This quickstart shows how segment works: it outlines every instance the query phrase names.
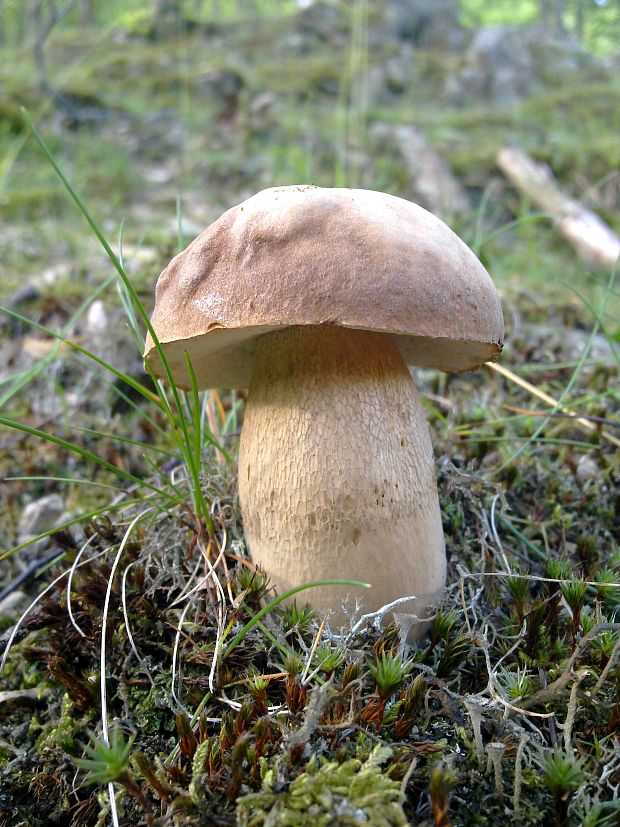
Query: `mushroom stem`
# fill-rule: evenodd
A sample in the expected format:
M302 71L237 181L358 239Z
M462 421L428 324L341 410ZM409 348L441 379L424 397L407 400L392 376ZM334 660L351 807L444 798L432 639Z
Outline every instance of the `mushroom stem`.
M444 542L429 431L413 380L393 339L385 334L328 325L287 328L260 336L247 404L239 454L239 493L246 537L253 560L264 568L279 592L319 578L357 578L373 585L362 596L365 611L374 611L398 597L412 594L417 598L398 610L425 618L427 607L442 596L446 573ZM318 611L334 610L337 623L346 619L341 604L348 591L330 587L313 590L309 598Z

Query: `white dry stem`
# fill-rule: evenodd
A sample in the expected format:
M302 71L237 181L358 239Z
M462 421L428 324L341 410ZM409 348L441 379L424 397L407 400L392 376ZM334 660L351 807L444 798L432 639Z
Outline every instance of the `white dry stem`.
M407 787L410 780L417 766L418 760L418 756L414 756L405 774L401 783L400 790L401 795L405 796Z
M571 680L574 677L573 668L576 662L586 649L589 642L599 634L604 631L616 631L620 629L620 623L597 623L585 636L580 639L572 654L566 664L562 673L550 684L524 700L523 705L525 709L529 709L529 707L541 704L548 703L564 691Z
M106 642L107 625L113 580L121 557L132 531L139 521L143 519L151 509L149 508L135 517L129 525L124 535L114 559L108 580L102 615L101 646L100 653L100 683L101 705L102 731L104 742L109 746L109 727L107 717L106 661ZM119 827L118 816L114 791L114 786L111 781L108 785L108 791L112 820L115 827Z
M320 623L316 633L303 670L300 681L303 686L309 679L308 674L313 657L316 650L322 637L323 631L329 617L329 613L326 613ZM318 669L317 669L312 673L312 677L317 673Z
M225 551L225 545L222 545L220 552L213 565L209 559L208 548L204 548L201 536L198 540L198 545L205 563L208 569L207 578L211 578L216 589L217 601L217 618L216 639L211 667L208 680L209 690L213 694L215 686L215 679L221 647L225 629L226 603L226 597L216 571L216 567L223 556Z
M225 553L226 545L224 541L221 545L218 555L213 563L209 562L207 550L203 549L202 545L199 542L199 546L209 570L209 575L214 581L220 599L225 603L226 599L219 578L216 573L217 567L223 558Z
M140 561L137 560L130 563L123 572L121 588L121 597L123 614L125 627L129 642L132 650L139 661L143 662L142 658L139 654L137 650L133 636L131 632L126 602L126 583L127 575L130 569Z
M95 537L90 537L80 548L70 569L67 584L67 608L70 621L73 626L80 635L86 639L86 635L77 622L73 614L71 602L72 584L73 576L82 555Z
M522 764L525 748L529 738L527 733L523 732L521 735L518 746L515 761L515 769L513 795L513 808L516 813L520 810L520 798L522 782Z
M576 577L572 578L552 578L535 575L530 575L513 572L509 576L516 579L526 580L537 582L554 583L559 585L567 583L573 583L577 582L596 587L620 589L620 583L611 583L592 580L585 580ZM466 579L485 577L497 577L506 578L506 572L464 572L460 575Z
M562 403L562 398L556 399L547 394L539 388L528 382L501 364L487 362L485 366L513 382L548 404L553 407L554 411L560 411L567 414L582 427L592 431L596 431L599 435L618 447L620 447L620 440L607 430L600 428L599 424L592 422L585 418L580 417ZM582 359L587 355L585 350L581 357Z
M544 718L550 718L554 716L556 712L544 713L539 713L530 711L516 706L507 701L502 695L497 686L497 678L495 670L501 663L504 657L517 647L520 640L516 642L506 655L502 657L494 669L491 665L488 643L486 639L486 631L488 627L485 626L478 638L478 642L484 653L488 677L488 683L486 689L481 694L488 692L491 696L493 700L499 703L504 707L506 716L509 709L522 715Z
M237 701L234 701L228 698L224 692L222 692L217 698L217 700L233 709L233 710L238 711L242 708L243 704ZM289 714L285 704L279 704L281 705L267 707L268 715L272 716L282 712ZM217 719L212 718L208 718L207 721L221 722L221 718Z
M196 592L204 587L208 576L203 577L196 586L188 590L190 585L196 577L201 567L202 561L200 557L197 561L193 571L186 583L185 589L168 607L169 609L174 607L184 600L190 597Z
M497 503L501 498L501 494L497 493L493 499L490 512L490 516L491 532L504 565L505 570L509 575L511 572L510 566L503 549L503 545L499 536L498 530L496 525L495 514Z
M182 679L180 665L178 669L178 691L175 687L175 683L177 678L177 661L179 649L181 632L184 621L188 611L192 603L188 601L182 612L177 626L173 648L173 652L171 672L171 694L178 707L187 714L189 714L187 710L180 701L181 683Z
M213 694L215 685L215 676L223 638L223 632L224 618L222 609L218 605L218 624L216 630L216 638L213 655L211 666L208 679L209 691Z
M228 543L228 533L225 520L221 514L221 508L218 516L220 517L222 532L222 537L220 545L221 550L214 565L215 568L221 559L224 570L227 591L231 607L234 606L235 600L232 591L227 563L225 554Z
M498 671L503 661L511 655L521 644L524 638L526 627L526 623L525 620L516 638L515 642L500 658L492 669L489 675L489 679L495 686Z

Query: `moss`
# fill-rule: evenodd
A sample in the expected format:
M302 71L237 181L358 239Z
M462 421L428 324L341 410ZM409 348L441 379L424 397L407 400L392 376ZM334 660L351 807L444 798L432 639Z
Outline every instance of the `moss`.
M377 827L404 827L409 823L402 807L403 796L400 790L400 784L385 774L380 767L393 753L390 749L378 745L364 762L356 758L341 763L311 758L304 771L293 780L286 791L274 793L275 769L264 762L262 791L241 797L237 804L238 824L242 827L261 827L267 824L278 827L326 827L330 825L360 825L371 824Z
M65 752L65 746L73 742L78 726L73 713L73 705L68 694L63 694L59 717L51 723L44 726L35 743L34 749L40 755L42 760L46 761L50 759L50 753L56 754Z

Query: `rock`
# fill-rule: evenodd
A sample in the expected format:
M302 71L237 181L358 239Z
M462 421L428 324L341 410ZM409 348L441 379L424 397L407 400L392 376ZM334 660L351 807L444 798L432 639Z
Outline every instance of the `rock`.
M27 598L26 594L20 590L16 590L9 594L0 601L0 617L10 615L21 607Z
M202 86L208 100L213 104L217 111L217 118L222 119L231 118L238 110L240 96L245 86L245 81L241 74L235 70L222 68L210 71L202 80Z
M187 130L175 109L167 108L153 111L143 117L140 122L127 136L127 142L142 163L155 161L169 163L171 156L182 152L187 140Z
M129 123L133 121L133 115L119 107L110 107L101 99L96 96L66 89L68 90L60 90L53 94L52 103L60 119L60 127L74 131L86 126L90 126L108 123L113 119L119 119Z
M261 132L274 127L277 122L272 113L273 108L279 98L276 94L270 91L263 91L251 99L248 110L249 118L249 126L253 132Z
M22 305L26 303L38 300L41 296L39 287L35 284L29 282L22 285L10 295L7 301L7 306L12 309L18 309Z
M43 269L40 276L41 283L47 287L53 287L59 283L63 279L69 276L71 272L71 266L65 263L59 263Z
M459 97L463 92L470 98L502 104L511 104L525 96L532 89L534 78L534 69L532 56L523 39L523 31L519 27L504 25L497 25L482 28L476 31L464 55L461 72L457 82Z
M18 526L18 544L25 543L36 536L60 525L71 517L66 510L63 498L57 494L51 494L40 498L28 504L21 514ZM33 560L43 548L47 546L49 540L46 538L30 546L24 556Z
M385 4L385 26L388 37L411 43L417 47L441 50L449 53L460 47L466 38L466 31L460 22L458 5L452 0L388 0Z
M1 303L6 305L10 309L24 313L23 306L40 298L41 294L39 287L35 284L28 282L17 289L5 300L3 299ZM27 325L8 314L0 314L0 332L5 328L8 328L12 337L16 337L23 334L28 327Z
M596 479L600 474L600 468L598 464L591 456L584 454L579 458L575 474L578 483L583 487L591 480Z
M302 9L297 17L297 27L303 39L302 47L305 53L309 53L312 43L318 43L333 42L338 35L347 33L347 18L340 4L334 4L320 0L306 5L306 8Z
M601 59L585 52L579 44L568 36L559 39L539 25L522 26L496 25L475 30L461 55L460 69L446 78L445 89L450 101L457 105L482 102L508 106L533 93L546 89L555 89L565 84L572 74L579 85L611 78L609 70Z
M108 325L108 319L103 302L100 300L95 300L89 307L86 318L86 326L88 333L92 336L99 337L103 335L107 329Z
M142 175L145 181L159 185L171 183L174 179L175 175L173 170L167 165L160 163L159 165L152 167L145 167L142 172Z
M155 268L160 262L160 254L156 248L144 245L123 244L123 260L125 269L129 274L134 274L143 270Z
M395 126L379 122L371 128L371 139L385 151L385 147L390 147L397 158L402 161L402 165L407 175L407 185L404 196L444 218L449 218L455 214L468 212L471 208L466 192L444 162L430 145L421 131L412 125Z
M546 359L553 358L559 361L576 361L582 357L585 349L589 346L588 359L600 361L612 361L614 357L614 352L608 339L598 332L593 338L590 331L581 329L564 326L551 325L547 323L525 323L519 331L514 334L514 347L528 350L530 354L546 354Z

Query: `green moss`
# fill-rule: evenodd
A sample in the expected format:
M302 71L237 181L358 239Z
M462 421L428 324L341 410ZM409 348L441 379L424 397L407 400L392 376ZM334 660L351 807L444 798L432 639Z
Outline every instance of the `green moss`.
M391 749L377 745L365 762L354 758L339 764L333 761L321 761L311 758L303 773L293 780L286 792L274 792L275 771L264 763L263 785L260 792L244 796L238 800L237 813L241 827L260 827L267 824L277 827L327 827L331 825L361 825L371 824L377 827L404 827L408 822L402 807L403 796L400 790L400 784L383 773L379 766L392 755Z
M35 750L44 760L49 757L49 753L65 752L65 746L73 742L77 727L76 721L73 715L73 705L68 694L65 694L62 699L60 714L58 718L51 724L45 726L35 743Z

